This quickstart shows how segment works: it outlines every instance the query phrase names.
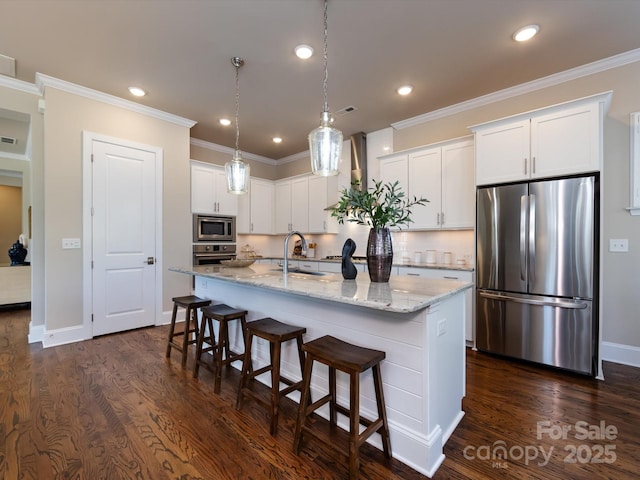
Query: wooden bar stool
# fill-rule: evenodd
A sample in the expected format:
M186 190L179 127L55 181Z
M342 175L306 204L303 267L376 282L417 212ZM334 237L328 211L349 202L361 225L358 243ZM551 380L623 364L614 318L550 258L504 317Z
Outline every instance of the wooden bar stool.
M215 373L214 393L220 393L221 373L224 364L230 369L230 364L235 361L244 359L244 353L238 353L230 350L229 331L229 321L240 320L244 346L245 340L246 316L248 311L231 307L225 304L217 304L201 308L202 315L196 349L196 360L193 371L193 378L197 378L201 364ZM208 362L202 358L202 353L213 352L212 361ZM214 320L219 322L218 335L218 340L216 341L213 325ZM208 347L203 348L204 343L208 344ZM208 335L206 332L208 326Z
M359 475L359 448L373 433L380 432L385 458L391 458L391 447L383 393L380 363L385 357L385 352L353 345L331 336L325 336L304 344L303 351L307 353L303 377L302 393L294 437L294 453L299 454L303 433L308 433L316 439L325 443L344 454L343 446L333 441L331 433L337 433L336 424L337 412L349 417L349 426L348 439L349 475L351 480L357 479ZM378 414L378 418L373 421L360 416L359 405L360 398L359 380L360 374L371 367L372 369ZM329 366L329 393L309 406L311 377L314 360ZM330 406L329 433L324 435L307 425L307 420L314 411L326 403ZM350 375L350 409L337 403L336 390L336 370L342 371ZM359 434L360 424L367 427Z
M197 343L198 331L198 323L197 312L198 308L206 306L210 304L210 300L191 295L192 296L175 297L172 299L174 303L166 351L166 357L170 358L171 348L175 348L182 353L181 364L183 368L186 366L187 361L188 345ZM175 326L178 308L185 308L185 317L184 330L177 332L175 330ZM182 340L181 344L174 341L177 336L182 336ZM192 340L190 337L193 332L194 336Z
M304 364L304 355L302 351L303 336L307 328L285 324L271 318L264 318L247 323L246 332L245 354L241 374L236 406L237 410L241 408L243 397L250 397L269 410L270 418L270 435L276 435L277 431L280 398L295 390L301 390L302 380L296 381L283 377L280 373L281 351L282 343L296 339L301 372ZM251 348L254 335L270 342L270 358L271 364L253 371L251 355ZM266 400L256 392L251 390L249 382L257 376L270 371L272 384L270 394L270 399ZM289 385L280 390L280 382Z

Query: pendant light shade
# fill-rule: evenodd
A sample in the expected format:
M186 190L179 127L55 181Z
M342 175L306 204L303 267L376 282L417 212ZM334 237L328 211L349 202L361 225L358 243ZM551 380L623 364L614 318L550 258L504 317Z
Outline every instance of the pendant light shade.
M248 192L250 176L250 168L249 164L243 161L241 152L239 148L239 124L238 120L239 114L239 68L244 65L244 59L237 57L233 57L231 61L235 68L236 74L235 78L236 82L235 98L236 114L235 112L236 130L236 135L235 150L232 159L225 164L225 170L227 182L227 192L234 194L244 194Z
M323 176L329 176L338 175L342 149L343 137L342 132L332 126L332 121L328 105L328 56L327 52L328 36L327 18L328 0L324 0L324 77L323 84L324 106L321 116L320 126L310 132L308 137L310 153L312 174Z

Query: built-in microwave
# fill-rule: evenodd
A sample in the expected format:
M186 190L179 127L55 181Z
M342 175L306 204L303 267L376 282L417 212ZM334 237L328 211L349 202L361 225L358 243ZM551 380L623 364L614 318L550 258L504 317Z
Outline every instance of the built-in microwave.
M236 239L236 216L223 216L199 214L193 214L193 243L204 242L226 242L235 243Z

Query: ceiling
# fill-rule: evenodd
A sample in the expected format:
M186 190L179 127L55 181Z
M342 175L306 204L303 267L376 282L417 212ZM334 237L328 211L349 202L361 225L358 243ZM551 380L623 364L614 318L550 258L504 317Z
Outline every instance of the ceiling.
M323 1L319 0L127 0L62 1L3 0L0 21L0 54L16 58L16 78L33 83L37 72L197 121L190 136L228 147L235 146L235 126L223 127L218 124L219 117L234 118L235 72L230 60L235 55L246 60L240 71L240 149L246 152L276 160L307 150L307 133L318 125L322 108L322 77ZM640 47L640 0L330 0L328 14L329 109L335 112L351 105L357 108L351 113L335 116L335 125L346 137L358 131L371 132L409 118ZM540 34L528 43L517 43L510 38L516 28L533 23L540 24ZM316 55L304 62L293 55L294 46L305 43L315 47ZM149 94L141 99L130 97L126 88L132 84L144 88ZM414 92L406 98L396 94L395 89L406 82L414 86ZM278 146L270 140L277 135L284 139Z

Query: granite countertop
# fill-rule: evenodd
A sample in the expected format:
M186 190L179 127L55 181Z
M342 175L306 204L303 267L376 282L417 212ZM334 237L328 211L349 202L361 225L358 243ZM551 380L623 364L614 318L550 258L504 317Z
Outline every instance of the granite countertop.
M290 272L285 279L282 271L269 264L254 264L249 267L239 268L218 265L174 267L168 269L173 272L205 277L268 289L280 292L332 301L380 310L401 313L415 312L472 287L471 283L454 280L417 278L408 276L391 276L389 283L371 283L367 275L360 274L355 280L344 280L341 274L318 273L312 274Z
M465 264L463 265L456 264L422 263L418 263L411 261L405 262L394 262L393 267L402 266L418 268L454 270L463 271L474 271L473 266ZM310 258L298 256L290 256L289 260L309 261L331 263L341 263L341 258ZM256 260L264 259L271 260L276 260L283 261L283 256L261 256L259 257L255 257ZM354 259L353 264L366 264L366 259Z

